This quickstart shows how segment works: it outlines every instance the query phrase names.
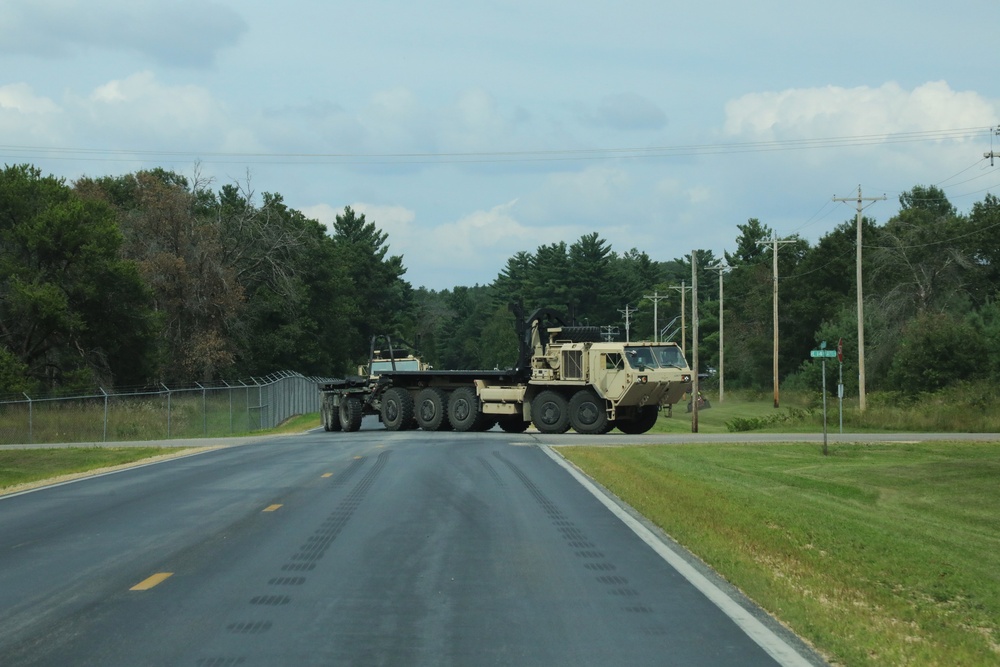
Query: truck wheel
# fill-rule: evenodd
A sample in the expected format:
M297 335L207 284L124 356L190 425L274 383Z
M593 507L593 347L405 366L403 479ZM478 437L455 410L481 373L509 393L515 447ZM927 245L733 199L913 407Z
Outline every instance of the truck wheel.
M422 390L416 395L415 404L415 416L418 426L425 431L438 431L447 425L447 409L448 401L446 393L440 388L429 387Z
M476 424L473 430L480 432L490 431L498 422L494 416L484 414L480 414Z
M413 399L405 389L399 388L391 388L386 391L382 401L381 417L386 429L390 431L399 431L408 429L413 419L414 406Z
M604 433L608 421L605 400L598 397L594 390L584 389L577 392L571 399L569 405L569 418L572 428L577 432L583 434L597 434Z
M545 390L538 394L532 403L532 409L533 423L541 433L552 434L565 433L569 427L569 408L566 398L557 392L550 390Z
M325 401L324 402L321 411L321 419L325 432L340 431L340 424L334 412L334 408Z
M455 430L461 432L466 432L474 430L479 422L479 410L480 404L479 399L474 389L470 387L460 387L452 392L448 404L448 420Z
M505 432L510 433L521 433L525 431L529 424L519 415L504 415L498 418L499 427Z
M363 415L361 402L356 398L346 398L341 402L337 422L338 426L345 432L351 432L358 431L361 425Z
M658 417L658 408L654 405L649 405L638 408L634 418L630 419L619 418L616 422L617 428L624 433L632 435L642 434L648 432L655 423Z

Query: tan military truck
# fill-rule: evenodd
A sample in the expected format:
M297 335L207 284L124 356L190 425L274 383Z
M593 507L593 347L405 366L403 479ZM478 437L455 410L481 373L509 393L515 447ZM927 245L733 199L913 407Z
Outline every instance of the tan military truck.
M450 371L427 368L412 353L376 357L374 343L368 376L321 384L324 426L329 430L357 430L363 414L377 414L388 431L409 429L473 431L489 429L498 424L506 432L522 432L532 423L541 433L563 433L570 429L583 434L604 434L615 428L629 434L645 433L653 426L662 407L677 404L690 389L692 375L678 345L671 343L601 341L598 327L565 326L561 314L542 308L526 318L518 318L521 347L518 364L513 369L488 371Z

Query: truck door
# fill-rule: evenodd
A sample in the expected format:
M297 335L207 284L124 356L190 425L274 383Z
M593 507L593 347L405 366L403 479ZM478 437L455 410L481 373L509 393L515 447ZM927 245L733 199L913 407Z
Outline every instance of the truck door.
M598 358L598 366L593 376L598 379L597 385L604 397L613 401L618 400L629 386L628 374L622 354L617 352L601 353Z

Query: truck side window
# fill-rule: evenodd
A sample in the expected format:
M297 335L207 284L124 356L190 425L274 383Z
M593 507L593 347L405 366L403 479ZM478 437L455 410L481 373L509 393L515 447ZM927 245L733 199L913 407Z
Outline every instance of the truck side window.
M618 353L608 353L605 358L605 369L616 369L620 370L623 369L623 361L621 355Z

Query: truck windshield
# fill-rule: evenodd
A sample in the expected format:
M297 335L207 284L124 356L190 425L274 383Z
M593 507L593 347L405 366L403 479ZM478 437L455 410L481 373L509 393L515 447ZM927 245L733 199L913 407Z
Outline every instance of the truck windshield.
M629 365L634 368L654 368L658 367L667 368L685 368L687 364L679 348L675 346L632 346L624 348Z

